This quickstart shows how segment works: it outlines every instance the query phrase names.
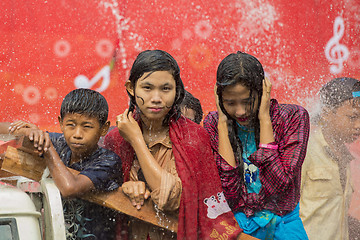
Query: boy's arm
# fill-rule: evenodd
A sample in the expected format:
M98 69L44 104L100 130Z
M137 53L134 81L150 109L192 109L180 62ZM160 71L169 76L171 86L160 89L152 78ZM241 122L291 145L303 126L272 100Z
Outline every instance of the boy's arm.
M11 123L9 122L0 122L0 134L21 134L28 135L25 133L27 133L32 129L39 129L36 125L31 123L26 122L19 120L21 121L16 121Z
M50 144L50 148L45 152L44 156L46 160L46 163L48 167L52 177L62 196L66 198L67 197L75 197L86 193L90 191L95 189L93 182L87 176L80 174L74 175L65 165L60 158L51 142ZM48 132L45 137L49 138Z
M22 130L20 129L35 129L39 130L38 126L32 123L27 122L20 120L10 123L9 130L10 133L20 133L18 132Z
M92 181L86 176L81 174L73 175L67 168L61 160L55 149L52 144L48 133L42 131L38 129L36 125L30 124L22 121L18 121L13 123L5 122L0 122L0 134L4 134L13 133L22 134L29 137L30 140L34 142L34 146L41 154L44 150L44 154L46 161L47 165L53 178L63 197L68 197L77 196L85 193L94 189L95 189ZM12 129L14 131L9 131Z
M39 152L40 154L45 149L49 148L49 144L50 140L46 141L45 140L43 131L39 130L39 129L35 124L29 123L22 121L17 121L12 123L8 122L0 122L0 134L15 134L28 136L30 140L34 142L34 146Z
M80 174L74 175L65 165L60 158L53 145L50 138L48 133L43 131L34 129L29 129L26 133L30 140L34 142L34 146L39 152L43 153L47 166L55 183L63 197L71 197L78 196L85 193L95 189L93 183L87 176Z

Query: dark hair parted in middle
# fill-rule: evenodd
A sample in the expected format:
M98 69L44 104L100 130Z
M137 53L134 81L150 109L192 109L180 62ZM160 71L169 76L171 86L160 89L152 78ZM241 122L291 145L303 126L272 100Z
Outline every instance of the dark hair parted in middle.
M76 89L68 93L63 100L60 111L60 116L63 120L64 116L69 113L73 114L76 113L86 115L97 118L101 127L105 124L108 118L108 110L109 112L108 104L104 96L98 92L90 89L79 88L81 89Z
M235 158L243 172L243 162L241 161L242 151L242 146L237 131L236 120L231 118L225 109L223 103L223 92L226 87L231 87L237 84L240 84L248 88L250 92L250 102L248 111L253 113L250 117L251 121L250 126L254 128L255 134L255 140L257 145L259 144L260 134L260 128L258 116L259 107L254 113L253 111L255 104L257 98L260 105L262 95L264 75L264 71L262 66L258 59L249 54L238 51L237 53L233 53L224 58L219 65L217 71L217 93L219 100L219 105L224 114L228 117L229 121L228 120L229 139L233 149Z
M142 77L147 72L148 76L157 71L168 71L173 77L175 81L176 85L176 93L174 102L169 112L165 118L163 123L165 124L168 123L169 119L174 116L177 120L181 115L180 106L185 94L185 91L183 83L180 77L180 69L175 59L168 53L164 51L160 50L147 50L140 53L135 60L130 71L130 75L129 79L131 84L134 88L134 94L136 91L135 86L138 79ZM129 112L134 110L136 105L135 93L133 97L128 91L128 93L130 100Z

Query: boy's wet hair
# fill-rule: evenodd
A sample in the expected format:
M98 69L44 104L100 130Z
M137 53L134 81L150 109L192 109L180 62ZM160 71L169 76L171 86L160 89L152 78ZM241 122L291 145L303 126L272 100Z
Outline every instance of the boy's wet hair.
M320 102L323 107L332 108L336 108L340 106L343 102L353 100L352 103L355 106L359 106L360 102L360 81L356 79L347 77L343 77L341 78L335 78L325 84L321 88L319 92Z
M68 93L63 100L61 105L60 116L63 119L67 113L73 114L75 113L97 118L101 127L107 122L108 116L108 104L104 96L102 96L99 92L89 89L79 88L81 89L76 89Z
M135 60L130 71L129 79L135 91L136 82L145 74L143 73L149 73L148 76L152 73L158 71L168 71L173 77L175 81L176 85L176 91L175 100L169 112L165 118L163 123L167 124L170 118L174 116L177 120L181 114L180 108L180 104L183 100L185 92L184 86L182 81L180 77L180 69L175 59L168 53L164 51L160 50L147 50L140 53ZM132 96L128 91L128 96L130 97L130 101L129 112L134 110L136 105L135 96Z
M241 142L238 136L238 129L236 120L231 118L231 117L227 112L223 104L223 92L226 87L233 86L240 84L248 88L250 92L250 103L248 111L253 113L250 117L251 121L250 126L254 128L256 145L259 145L260 135L260 124L258 118L259 107L254 113L256 99L260 105L261 101L263 87L262 86L265 75L262 65L256 57L246 53L238 51L237 53L233 53L224 58L219 65L217 71L217 79L216 83L217 87L217 93L219 100L219 105L224 114L228 117L228 136L237 162L239 167L239 171L244 175L244 164L241 158L243 150ZM240 180L244 180L242 176Z
M194 110L195 114L195 117L194 122L200 124L201 121L203 117L203 112L201 104L199 99L195 98L190 92L186 91L185 92L185 96L181 104L181 108L185 108Z

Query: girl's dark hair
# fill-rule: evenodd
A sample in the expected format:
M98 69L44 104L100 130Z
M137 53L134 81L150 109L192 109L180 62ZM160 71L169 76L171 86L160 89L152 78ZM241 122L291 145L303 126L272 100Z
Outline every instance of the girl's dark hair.
M86 115L97 118L101 127L105 124L108 118L108 104L105 98L99 92L89 89L79 88L81 89L76 89L68 93L63 100L60 111L60 116L63 120L64 116L69 113L73 114L76 113Z
M164 125L168 123L169 119L175 116L175 120L179 118L181 114L180 105L185 95L185 91L183 83L180 77L180 69L175 59L168 53L164 51L160 50L147 50L140 53L135 60L130 71L130 75L129 79L134 89L134 97L128 92L130 100L129 112L134 110L136 106L135 95L135 90L136 82L146 73L148 73L147 77L154 72L159 71L168 71L173 77L175 81L176 85L176 93L174 102L169 112L166 116L163 122Z
M189 92L185 90L185 96L181 104L181 108L185 108L194 110L195 114L195 117L194 122L198 124L200 124L201 121L203 117L203 112L200 100L195 97Z
M255 107L256 98L258 106L261 101L263 87L262 86L264 78L264 71L262 66L258 59L251 55L238 51L237 53L233 53L224 58L219 65L217 71L217 96L218 94L220 108L229 119L228 123L229 139L233 149L235 158L239 166L242 173L244 173L244 168L242 158L242 154L243 148L240 139L238 138L238 134L236 120L230 117L230 116L225 109L223 103L223 92L225 88L240 84L246 87L250 90L250 98L251 100L249 105L247 111L252 112ZM257 145L259 144L260 134L260 130L258 116L258 109L250 117L250 127L253 127L255 131L255 140Z

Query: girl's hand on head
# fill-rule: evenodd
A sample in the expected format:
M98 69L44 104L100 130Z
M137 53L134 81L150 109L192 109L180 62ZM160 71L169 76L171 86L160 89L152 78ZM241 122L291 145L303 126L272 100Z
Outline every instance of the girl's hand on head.
M16 121L10 124L9 131L10 134L19 133L21 133L21 129L25 128L32 129L40 129L34 124L30 123L20 120L18 121Z
M118 115L116 118L116 125L119 130L120 134L125 140L131 144L134 141L140 137L143 137L142 134L141 130L137 122L133 117L131 111L130 113L128 109L126 109L123 114Z
M265 120L269 120L270 122L270 107L271 91L272 85L270 81L266 78L263 81L263 91L260 105L259 110L259 117L258 115L259 121Z
M219 98L217 94L217 85L215 84L214 88L214 92L216 104L217 109L219 117L219 121L227 122L226 121L228 120L226 115L223 112L220 107L219 102Z
M122 187L123 192L128 196L133 206L137 208L139 210L144 203L144 200L148 199L150 195L150 192L146 187L145 183L142 181L128 181L123 184Z

